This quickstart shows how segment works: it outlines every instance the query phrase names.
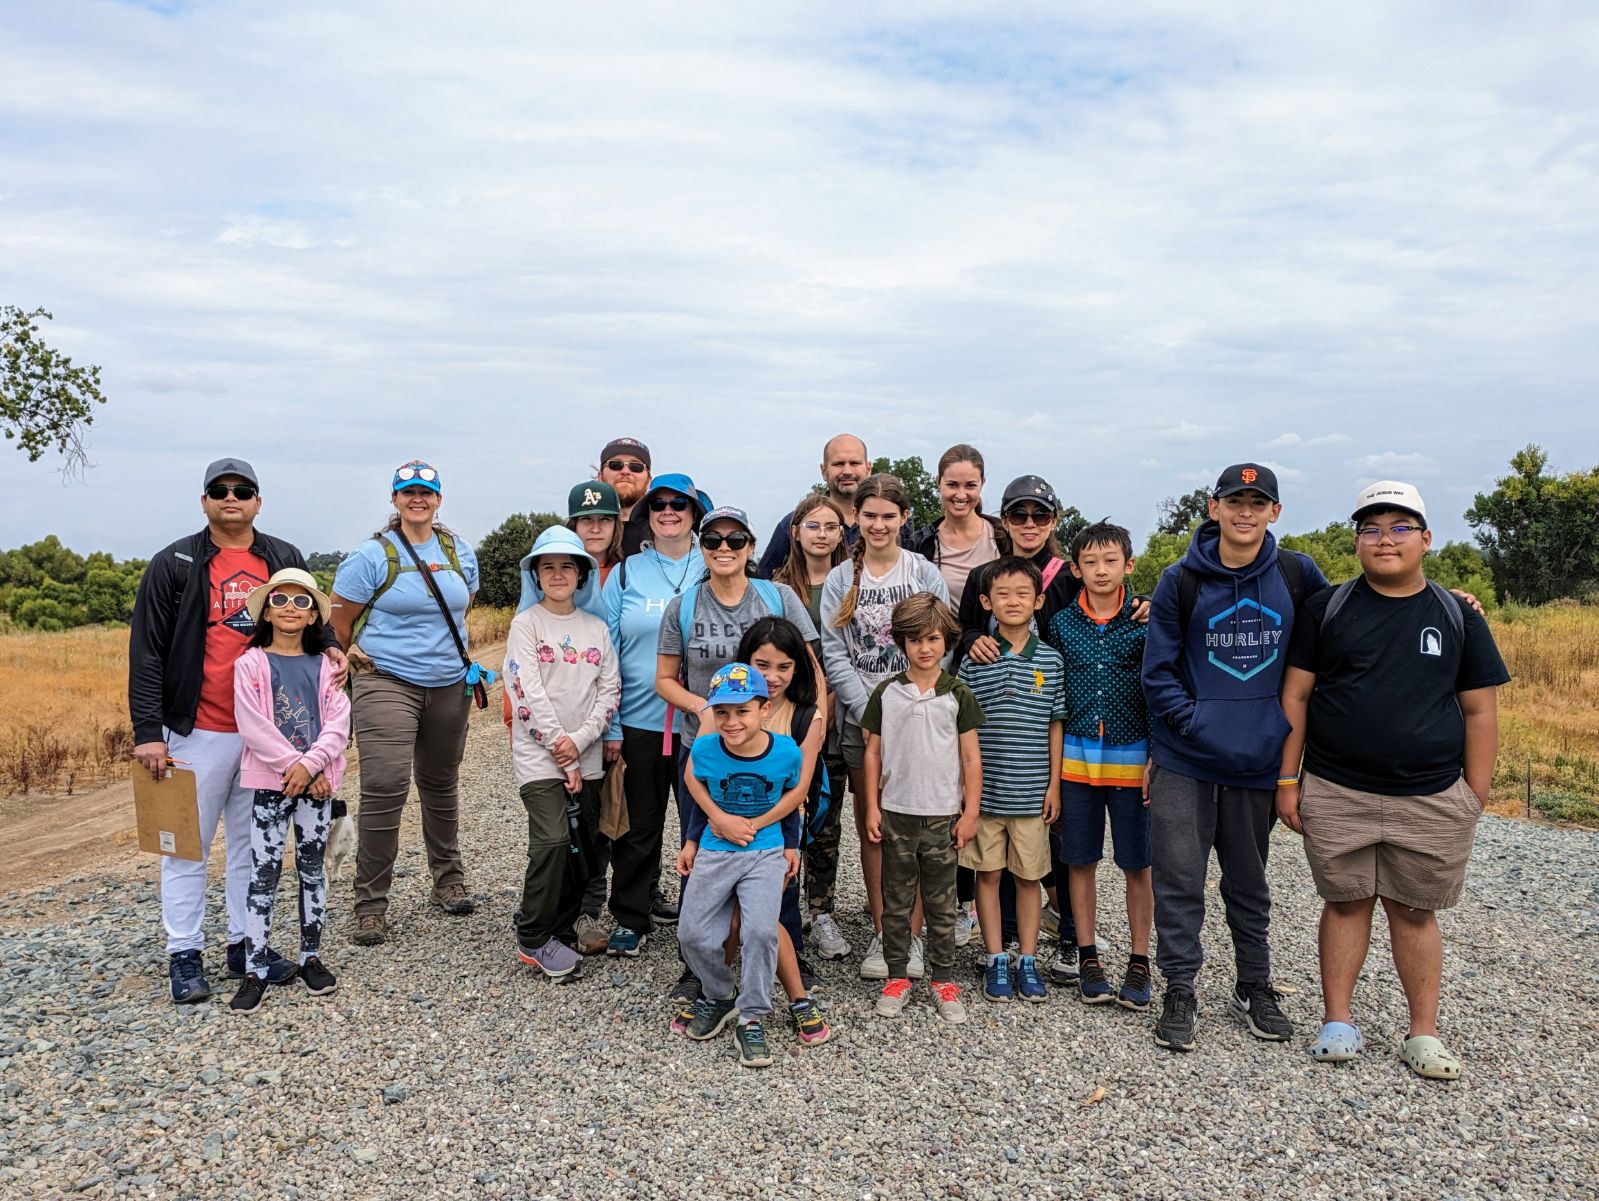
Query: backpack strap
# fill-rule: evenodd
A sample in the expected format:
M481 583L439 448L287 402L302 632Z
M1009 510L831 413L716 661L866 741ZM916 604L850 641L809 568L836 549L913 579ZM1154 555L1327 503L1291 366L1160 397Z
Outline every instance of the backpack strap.
M1464 618L1458 598L1437 582L1429 579L1427 583L1434 596L1444 608L1450 627L1456 638L1457 645L1464 647Z
M1196 604L1200 583L1200 575L1183 565L1179 565L1178 601L1181 635L1186 644L1187 635Z
M768 580L756 578L751 578L749 582L763 602L772 617L783 617L785 612L781 594L777 584Z
M1320 633L1325 634L1330 622L1347 602L1360 576L1353 579L1343 582L1335 588L1321 619L1318 629Z
M371 611L380 597L393 586L402 573L418 571L414 565L402 564L396 544L388 533L377 539L384 547L386 571L384 580L374 592L354 624L352 632L352 642L357 641ZM436 530L435 535L451 570L464 577L454 540L447 532Z
M1042 591L1047 592L1051 584L1066 562L1060 558L1052 556L1042 572Z
M1306 586L1306 578L1303 561L1297 552L1278 550L1277 563L1279 571L1290 595L1293 606L1296 611L1305 598Z

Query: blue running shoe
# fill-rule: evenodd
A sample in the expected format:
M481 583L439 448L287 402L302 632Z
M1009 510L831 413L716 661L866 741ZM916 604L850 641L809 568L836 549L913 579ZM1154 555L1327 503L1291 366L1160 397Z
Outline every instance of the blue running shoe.
M626 927L618 927L610 936L606 950L608 956L616 957L637 958L647 941L647 935L632 930Z
M1113 990L1098 958L1083 958L1080 964L1080 974L1078 984L1080 998L1084 1003L1091 1004L1105 1003L1113 1000Z
M1002 953L990 959L987 964L984 975L984 996L989 1001L1002 1003L1012 1001L1014 994L1011 978L1011 967L1008 955Z
M1146 965L1130 961L1122 983L1115 999L1118 1005L1140 1012L1146 1011L1150 1007L1152 997L1150 972Z
M1022 999L1029 1002L1038 1003L1047 1000L1048 992L1034 956L1021 956L1016 969L1016 991Z
M175 953L169 956L169 979L172 999L175 1004L191 1004L208 1000L211 994L209 984L204 974L201 953L196 950Z

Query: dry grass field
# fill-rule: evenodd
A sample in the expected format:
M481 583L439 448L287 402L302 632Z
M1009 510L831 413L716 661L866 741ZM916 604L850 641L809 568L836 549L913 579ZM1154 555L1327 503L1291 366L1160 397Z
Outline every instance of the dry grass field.
M1536 609L1509 609L1494 618L1495 635L1515 680L1501 694L1501 751L1495 784L1494 811L1515 815L1527 809L1529 773L1533 815L1599 826L1599 608L1555 605ZM0 638L0 793L78 791L125 775L131 736L125 709L126 629L97 627L52 634L11 633ZM470 616L471 642L478 647L503 642L512 615L509 609L479 609Z

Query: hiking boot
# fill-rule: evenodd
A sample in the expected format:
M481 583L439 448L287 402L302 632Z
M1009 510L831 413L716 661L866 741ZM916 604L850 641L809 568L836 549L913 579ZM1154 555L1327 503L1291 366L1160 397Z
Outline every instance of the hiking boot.
M685 967L678 980L669 991L668 998L674 1004L690 1005L702 995L701 982L692 970Z
M1151 979L1148 967L1141 963L1130 962L1115 1000L1118 1005L1140 1012L1147 1011L1151 1001Z
M548 978L559 979L569 976L576 970L581 960L577 952L553 937L539 948L528 948L518 944L517 957L520 962L539 968Z
M169 958L169 981L172 1000L177 1004L191 1004L208 1000L211 994L209 983L204 974L201 952L196 950L173 953Z
M907 1004L912 982L907 978L902 977L887 981L874 1006L874 1011L878 1016L895 1017L899 1016Z
M831 1030L821 1009L807 996L790 1005L790 1016L797 1034L801 1041L807 1045L818 1045L830 1039Z
M1048 991L1040 973L1035 956L1023 955L1016 966L1016 992L1023 1000L1034 1003L1044 1002L1048 996Z
M267 952L267 982L274 985L286 983L294 978L299 966L293 961L286 959L270 947ZM243 979L246 974L246 940L242 939L226 947L226 977L230 979Z
M1046 969L1050 982L1059 985L1069 985L1075 983L1079 977L1078 954L1075 946L1063 943L1058 946L1056 956L1051 960Z
M963 906L956 920L954 931L954 945L958 948L963 948L969 944L978 926L977 922L971 911Z
M447 913L453 915L466 915L474 912L475 904L464 883L458 881L441 886L435 887L432 893L432 901Z
M839 930L832 914L826 912L817 914L813 918L808 943L822 960L837 961L846 958L850 952L850 946Z
M1080 998L1084 1003L1093 1004L1105 1003L1113 1000L1113 990L1107 978L1100 961L1096 956L1081 960L1078 988Z
M1288 1041L1293 1037L1294 1027L1280 1007L1281 995L1269 984L1246 984L1239 982L1230 999L1229 1008L1246 1026L1255 1038L1266 1041Z
M888 969L883 950L881 934L874 934L861 963L859 971L860 978L868 980L883 980L888 978Z
M333 973L329 971L317 956L310 956L299 968L298 976L311 996L320 996L330 993L337 988L337 980Z
M751 1068L769 1067L773 1061L761 1021L756 1020L738 1025L735 1030L735 1039L738 1046L741 1066Z
M229 1002L229 1008L232 1012L244 1014L253 1013L261 1007L268 987L267 981L261 977L246 976Z
M618 927L609 937L606 950L608 956L614 957L637 958L646 944L647 935L632 930L626 927Z
M737 1016L734 998L722 1000L702 998L696 1003L693 1016L685 1032L689 1038L699 1041L707 1041L719 1035Z
M907 976L912 979L922 979L925 974L925 940L919 936L912 936L908 957Z
M1195 1044L1195 1032L1197 1012L1197 1000L1191 989L1180 987L1168 987L1164 995L1162 1011L1154 1030L1154 1039L1157 1045L1179 1051L1193 1051Z
M353 941L358 946L372 946L384 943L389 935L385 915L369 913L358 915Z
M967 1012L960 998L960 987L952 981L934 982L931 986L934 998L935 1009L939 1018L951 1024L960 1024L967 1021Z
M592 955L604 952L607 948L609 937L608 933L596 918L583 913L575 920L574 933L577 949L582 955Z
M988 959L984 975L984 995L987 1000L998 1003L1008 1003L1014 998L1014 991L1011 980L1011 967L1008 955L1001 954Z

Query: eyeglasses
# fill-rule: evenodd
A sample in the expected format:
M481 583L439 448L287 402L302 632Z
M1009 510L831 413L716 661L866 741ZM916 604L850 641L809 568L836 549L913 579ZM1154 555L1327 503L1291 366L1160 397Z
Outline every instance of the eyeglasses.
M806 521L801 523L801 529L813 533L822 532L830 535L839 533L842 527L839 523L833 522L826 523L815 521Z
M1423 531L1426 527L1404 524L1396 524L1386 530L1377 526L1362 526L1357 531L1357 536L1360 542L1369 545L1379 544L1386 533L1394 544L1402 544L1419 532Z
M1031 524L1037 526L1050 526L1054 524L1055 514L1049 510L1041 509L1023 509L1019 507L1014 507L1004 512L1004 520L1012 524L1021 525Z
M240 501L247 501L257 496L257 490L254 486L247 484L230 485L217 483L213 483L207 487L206 494L210 499L219 501L227 498L230 494Z
M431 467L406 465L398 468L394 474L395 480L400 481L416 479L428 482L437 482L439 473Z
M652 497L649 502L649 509L653 512L662 512L669 509L675 512L681 512L687 510L691 503L687 498L679 496L672 497Z
M626 471L635 474L646 474L649 468L641 462L618 459L611 459L606 461L605 466L608 470L615 472Z
M285 608L291 605L296 609L305 610L310 610L315 603L312 597L304 593L294 594L286 594L275 591L270 593L267 599L268 605L275 609Z
M742 531L735 531L725 534L717 533L705 533L701 535L700 540L702 547L711 550L718 550L725 544L728 548L736 551L741 550L753 544L754 540L753 536Z

